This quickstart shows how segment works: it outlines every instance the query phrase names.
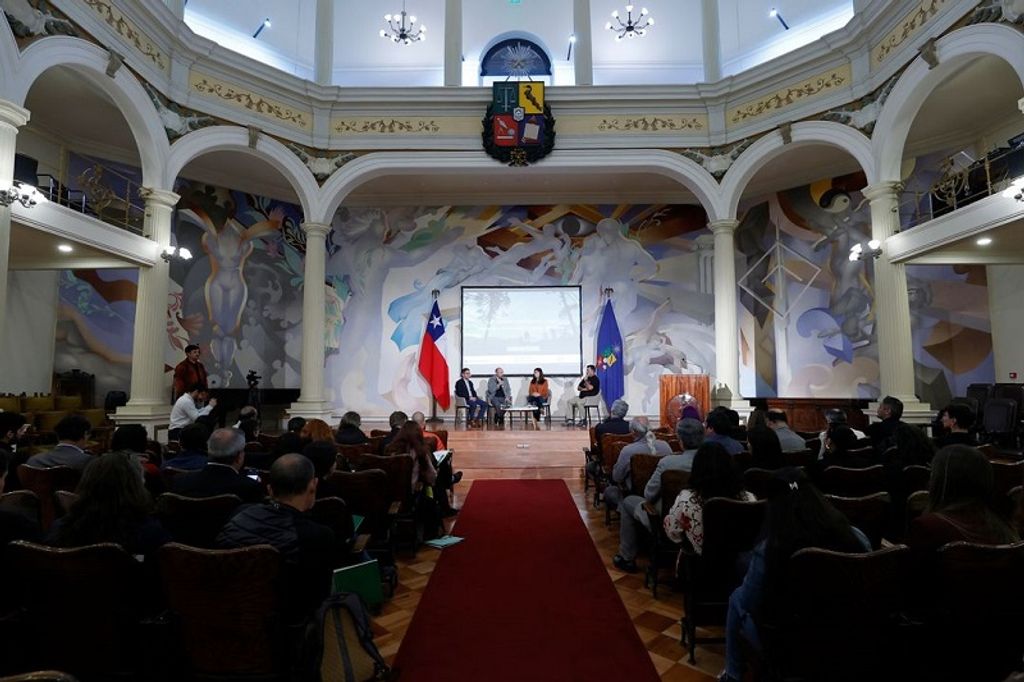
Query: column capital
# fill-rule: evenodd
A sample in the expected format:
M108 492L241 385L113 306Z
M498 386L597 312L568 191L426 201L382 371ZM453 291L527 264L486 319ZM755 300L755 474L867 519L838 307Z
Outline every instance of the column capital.
M738 220L728 219L722 220L710 221L707 226L712 232L714 234L726 233L733 234L740 224Z
M301 223L301 227L307 236L326 237L331 231L331 225L322 223L308 222Z
M0 99L0 123L9 125L15 128L19 128L27 123L30 118L30 111L12 102L6 100Z
M891 199L895 200L903 187L903 183L896 181L881 181L863 188L860 192L871 202L883 199Z
M154 206L174 209L180 199L179 195L171 191L146 187L139 187L139 196L145 201L147 208Z

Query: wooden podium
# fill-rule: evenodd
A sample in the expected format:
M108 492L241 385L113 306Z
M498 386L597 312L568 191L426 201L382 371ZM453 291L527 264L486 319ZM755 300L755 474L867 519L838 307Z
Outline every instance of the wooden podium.
M660 376L660 425L674 427L679 415L670 415L668 407L670 401L677 396L685 393L694 397L701 411L702 416L707 414L711 406L709 376L700 374L670 374Z

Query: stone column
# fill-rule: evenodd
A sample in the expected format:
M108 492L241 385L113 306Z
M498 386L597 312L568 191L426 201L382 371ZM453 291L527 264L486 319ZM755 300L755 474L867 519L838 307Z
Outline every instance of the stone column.
M456 87L462 85L463 29L463 5L462 0L445 0L444 49L444 87Z
M13 183L17 133L19 128L28 122L30 115L29 111L11 102L0 100L0 190L9 189ZM11 224L11 211L10 207L0 205L0 339L2 339L6 320Z
M325 401L324 383L326 295L325 291L326 251L326 238L332 227L326 223L302 223L306 236L306 249L304 266L302 346L301 367L301 387L299 399L289 408L289 416L329 419L334 407Z
M704 82L711 83L722 79L721 60L719 12L718 0L702 0L702 31L704 78Z
M714 385L713 398L716 405L724 405L740 411L749 411L749 406L739 395L739 363L737 313L737 282L736 278L734 233L739 224L737 220L718 220L708 224L714 235L714 278L716 371L712 379Z
M882 255L874 261L874 276L876 331L879 361L880 388L882 396L890 395L904 402L904 421L918 421L923 417L931 417L931 407L918 401L915 390L915 377L908 291L905 264L890 262L886 247L886 239L899 231L898 197L901 187L899 182L880 182L862 189L862 193L870 201L872 238L881 242Z
M591 26L591 11L590 0L573 0L573 29L576 40L573 49L573 58L575 78L575 86L588 86L593 85L592 33Z
M158 257L153 266L139 268L132 352L132 366L129 401L115 413L114 420L118 423L140 423L147 427L152 437L156 437L156 428L168 425L171 405L171 394L167 387L164 368L165 351L167 346L167 320L169 281L169 264ZM139 193L145 201L144 235L158 244L158 252L162 252L171 242L173 211L180 197L176 194L165 190L141 188Z
M335 0L316 0L314 72L314 79L317 84L326 86L332 84L333 76L334 48L334 6Z

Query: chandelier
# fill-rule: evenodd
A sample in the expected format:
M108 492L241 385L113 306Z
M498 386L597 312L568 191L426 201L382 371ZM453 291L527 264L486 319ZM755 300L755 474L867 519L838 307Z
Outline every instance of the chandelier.
M379 35L383 38L390 39L394 42L408 45L413 42L425 40L426 26L422 24L416 26L417 16L407 14L404 0L400 14L385 14L386 29L381 29Z
M616 21L617 25L612 22L606 22L606 29L611 30L617 33L616 40L619 41L626 37L631 39L637 36L642 37L646 35L646 29L654 24L654 20L649 15L647 8L641 8L640 13L636 18L633 17L634 5L630 4L625 7L627 14L625 22L621 18L618 10L612 11L612 18Z

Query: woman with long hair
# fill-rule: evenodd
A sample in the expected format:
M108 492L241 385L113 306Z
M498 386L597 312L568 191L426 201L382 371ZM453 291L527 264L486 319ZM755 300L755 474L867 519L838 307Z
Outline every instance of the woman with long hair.
M686 541L696 554L701 555L704 536L703 527L703 507L706 500L718 497L747 501L756 501L755 496L744 489L740 475L730 455L717 443L709 442L701 445L694 456L690 478L686 488L681 491L663 521L665 532L674 542Z
M533 412L534 426L539 428L539 420L542 407L550 402L550 394L549 385L541 367L537 367L533 370L533 374L529 386L529 394L527 398L527 403L537 408Z
M89 463L76 490L78 498L72 505L67 515L57 520L51 529L47 539L48 544L65 547L74 547L105 542L119 543L129 554L152 556L159 546L171 539L157 520L151 516L152 500L143 483L143 472L140 463L129 451L108 452Z
M933 552L946 543L960 541L987 544L1000 544L1016 542L1020 537L1000 516L995 509L993 470L987 458L975 448L965 445L951 445L941 449L934 457L929 485L929 502L925 513L911 523L906 543L920 555Z
M755 547L743 583L730 596L726 628L726 669L719 679L727 682L741 680L747 667L740 639L759 649L760 643L756 622L771 619L781 608L789 588L787 571L790 558L798 550L810 547L817 547L841 552L858 553L870 551L870 542L860 531L850 525L846 517L827 502L800 468L786 468L779 471L771 481L766 519L761 539Z

